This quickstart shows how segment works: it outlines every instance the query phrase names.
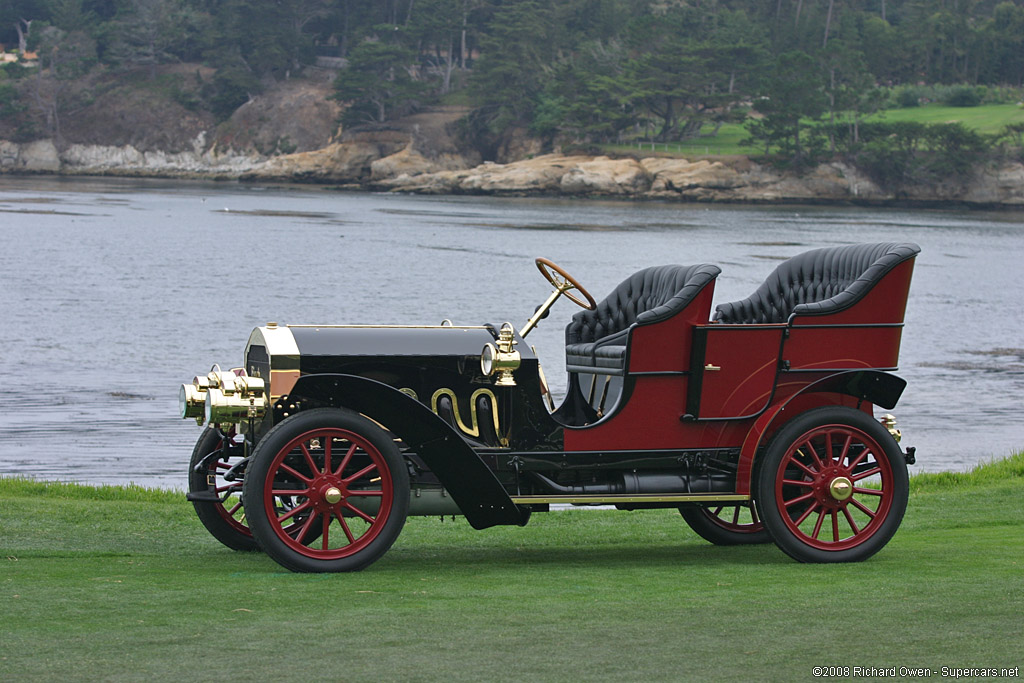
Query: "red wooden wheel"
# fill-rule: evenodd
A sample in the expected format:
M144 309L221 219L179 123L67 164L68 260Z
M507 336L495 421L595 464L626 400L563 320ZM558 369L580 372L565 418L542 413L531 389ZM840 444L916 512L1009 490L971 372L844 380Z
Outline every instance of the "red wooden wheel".
M189 466L189 493L215 496L217 500L193 500L193 505L200 520L211 534L229 548L242 551L259 550L245 519L241 496L242 490L241 474L229 482L224 476L242 461L244 454L241 445L235 443L233 434L223 435L218 430L207 428L202 433L194 449Z
M763 521L779 547L798 560L816 562L864 560L885 545L898 528L906 507L908 496L908 480L905 461L898 447L884 427L862 412L847 408L829 407L810 411L788 423L774 439L765 456L758 481L758 500Z
M688 505L680 507L680 513L689 526L699 535L706 540L717 545L732 545L768 543L771 539L758 516L754 505L741 503L733 504Z
M267 554L284 566L297 571L356 571L373 562L390 547L403 526L409 503L408 471L390 436L366 418L340 410L322 409L301 413L279 424L262 439L251 460L244 495L252 531Z

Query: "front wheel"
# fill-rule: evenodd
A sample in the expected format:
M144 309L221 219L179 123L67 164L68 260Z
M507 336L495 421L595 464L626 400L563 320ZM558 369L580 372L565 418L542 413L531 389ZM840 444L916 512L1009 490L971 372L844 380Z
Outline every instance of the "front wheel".
M316 409L294 415L273 428L259 443L249 463L243 495L250 528L263 550L283 567L299 572L336 572L361 570L375 561L389 549L404 526L409 504L409 477L405 462L391 437L375 423L353 412L337 409Z
M224 434L217 430L207 427L202 433L195 447L190 461L188 481L190 494L202 494L205 499L193 499L193 504L198 517L207 530L224 545L232 549L242 551L260 550L247 524L242 504L242 472L244 465L244 450L241 444L235 443L233 434Z
M803 413L782 427L767 449L757 477L755 495L761 520L778 546L791 557L804 562L852 562L866 559L882 548L895 533L903 517L909 497L908 477L905 460L896 443L884 427L862 411L841 407L823 407Z

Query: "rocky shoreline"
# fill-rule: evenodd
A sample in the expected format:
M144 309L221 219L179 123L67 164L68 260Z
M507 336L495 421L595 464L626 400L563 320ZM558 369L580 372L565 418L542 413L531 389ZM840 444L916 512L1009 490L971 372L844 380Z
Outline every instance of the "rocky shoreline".
M0 140L0 174L112 175L117 176L220 179L328 184L356 189L427 194L530 195L648 199L692 202L766 203L832 203L962 205L1015 208L1024 207L1024 163L991 164L977 168L970 181L955 183L941 183L904 188L898 193L885 190L854 167L840 162L825 163L799 175L761 164L744 157L688 159L651 156L642 158L546 154L504 164L488 162L477 164L453 151L420 153L415 139L399 136L357 136L316 150L267 157L255 152L244 153L207 146L201 134L187 150L177 152L141 151L129 145L115 146L73 144L59 150L51 139L19 144Z

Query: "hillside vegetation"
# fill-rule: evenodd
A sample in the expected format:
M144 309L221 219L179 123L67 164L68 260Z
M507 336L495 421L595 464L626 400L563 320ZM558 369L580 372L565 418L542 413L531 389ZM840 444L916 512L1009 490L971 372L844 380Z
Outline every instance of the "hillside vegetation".
M70 144L130 144L139 149L230 148L275 156L327 146L343 130L382 130L430 108L458 106L468 111L456 131L460 146L486 160L507 161L558 148L629 150L633 147L688 153L738 152L773 157L800 167L828 157L842 157L869 170L879 183L924 182L933 174L961 173L982 158L1021 160L1022 122L1012 115L1024 95L1024 4L1007 0L805 0L689 2L670 0L266 0L213 3L205 0L7 0L0 7L0 43L22 58L0 68L0 138L17 142L52 138L59 150ZM312 85L316 100L297 111L280 103L294 96L301 81ZM1002 107L1006 115L973 125L969 108ZM929 122L926 111L939 103L954 111ZM905 112L878 122L879 111L894 109ZM902 125L904 116L925 127Z

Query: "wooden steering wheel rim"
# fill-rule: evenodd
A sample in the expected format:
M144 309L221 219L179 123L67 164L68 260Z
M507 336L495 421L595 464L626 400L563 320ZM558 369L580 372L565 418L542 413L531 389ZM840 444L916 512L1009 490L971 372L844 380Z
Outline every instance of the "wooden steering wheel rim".
M554 286L559 289L564 296L577 305L587 310L595 310L596 302L592 295L561 267L544 257L537 257L535 262L542 275ZM562 284L555 279L551 272L552 270L559 275L586 299L582 300L571 293L571 289L562 289Z

